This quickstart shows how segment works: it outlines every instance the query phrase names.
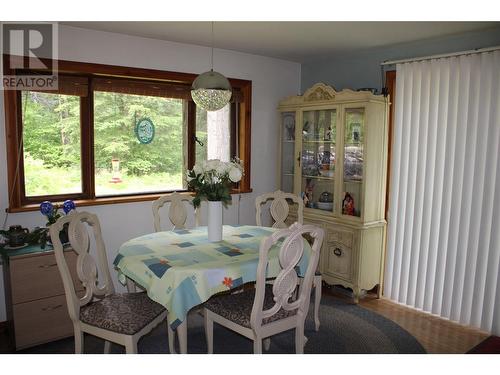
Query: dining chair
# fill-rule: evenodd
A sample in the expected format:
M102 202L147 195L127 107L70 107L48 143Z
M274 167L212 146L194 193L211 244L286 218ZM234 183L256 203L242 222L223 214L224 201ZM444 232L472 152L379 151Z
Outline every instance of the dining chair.
M266 193L256 197L255 203L256 209L256 222L258 226L262 226L262 215L261 211L262 205L271 199L270 211L271 217L274 222L272 227L279 228L285 228L289 226L285 223L290 211L288 200L290 200L298 205L297 210L297 222L303 225L303 213L304 207L303 200L295 194L282 192L284 191L277 190L276 192ZM319 315L319 309L322 291L322 277L320 272L316 271L314 276L313 287L315 292L314 307L315 330L318 331L320 326Z
M167 194L159 198L153 202L152 207L154 222L154 228L155 232L161 231L160 218L160 210L166 203L170 203L168 212L168 216L173 226L173 229L184 229L188 214L184 201L192 205L193 196L181 194L177 192L172 192L174 193ZM198 210L194 208L194 218L196 228L199 224L199 214Z
M226 294L213 297L204 304L204 320L207 343L208 353L213 353L213 322L218 323L252 340L255 354L262 354L262 341L274 335L295 328L295 345L296 353L303 353L305 344L304 325L309 307L311 289L315 271L317 267L324 234L323 229L312 225L302 225L296 222L289 228L282 229L263 239L260 245L255 289L248 289L238 294ZM278 255L280 270L272 286L266 283L266 273L269 262L268 255L271 248L284 238ZM297 293L298 277L296 268L304 253L304 234L309 234L313 240L307 268L302 283Z
M75 342L75 354L83 353L84 347L84 332L101 338L105 340L104 352L109 354L112 342L125 346L126 353L137 353L137 343L140 338L149 332L167 318L167 312L163 306L150 299L146 293L136 293L116 294L114 288L109 271L108 263L99 220L97 216L88 212L74 212L60 218L57 222L50 226L50 235L54 250L58 268L62 278L69 315L73 323ZM59 237L60 232L67 228L70 246L77 255L76 272L85 292L77 292L64 253L64 248ZM173 348L173 331L167 323L169 343ZM97 262L90 253L95 251Z

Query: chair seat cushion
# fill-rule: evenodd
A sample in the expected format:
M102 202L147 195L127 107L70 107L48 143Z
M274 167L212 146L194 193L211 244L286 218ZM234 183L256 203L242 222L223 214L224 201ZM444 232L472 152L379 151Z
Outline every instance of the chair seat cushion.
M101 300L93 302L80 308L80 320L85 323L93 326L122 334L133 335L138 332L162 313L166 310L164 307L149 298L146 293L129 293L125 294L115 294L107 296Z
M204 304L204 307L213 312L219 315L244 327L251 328L250 322L250 318L255 296L255 289L250 289L236 294L222 295L213 297ZM267 324L291 316L296 315L297 311L296 309L288 311L281 308L277 313L270 317L263 319L263 324ZM266 287L264 302L264 310L271 308L275 303L273 299L272 286L267 284Z

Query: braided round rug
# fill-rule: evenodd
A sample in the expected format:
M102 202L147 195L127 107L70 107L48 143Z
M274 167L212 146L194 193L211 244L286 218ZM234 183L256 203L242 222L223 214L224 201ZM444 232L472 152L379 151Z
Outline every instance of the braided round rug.
M412 335L395 323L378 314L357 305L350 304L329 295L324 295L321 302L320 313L320 320L321 324L319 332L315 332L312 314L313 310L312 304L306 321L305 334L308 338L304 353L323 354L396 354L425 353L425 349ZM214 324L214 352L228 354L251 354L253 350L253 345L251 341L221 326ZM196 312L189 314L188 325L188 353L206 353L206 343L202 317ZM166 328L165 324L161 324L156 329L139 341L138 348L140 353L169 353ZM294 329L272 337L270 350L264 353L281 354L291 354L295 353L294 334ZM22 353L74 353L74 345L73 338L69 338L27 349ZM103 340L89 335L85 335L85 353L103 353ZM112 349L113 353L124 353L124 348L118 345L113 345Z

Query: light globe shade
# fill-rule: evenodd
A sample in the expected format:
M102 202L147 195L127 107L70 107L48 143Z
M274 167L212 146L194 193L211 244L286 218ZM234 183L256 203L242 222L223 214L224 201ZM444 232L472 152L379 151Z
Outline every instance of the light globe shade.
M194 80L191 89L191 94L192 98L197 105L198 106L208 111L217 111L224 107L230 100L232 95L231 86L227 78L221 74L212 70L201 74Z

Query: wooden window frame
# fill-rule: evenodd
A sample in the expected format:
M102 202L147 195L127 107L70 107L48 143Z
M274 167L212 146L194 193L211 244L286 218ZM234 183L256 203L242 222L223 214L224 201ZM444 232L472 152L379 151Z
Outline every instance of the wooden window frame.
M80 115L81 133L82 193L34 197L26 197L24 193L24 170L22 149L20 149L22 132L21 91L9 90L4 91L6 141L9 206L6 211L11 212L33 211L38 209L41 200L49 199L56 202L73 197L78 206L84 206L134 202L155 200L166 192L156 193L132 194L109 197L96 197L94 173L93 95L92 78L122 79L144 81L161 84L171 84L185 86L189 88L197 75L195 74L91 63L57 60L57 73L65 76L84 77L88 78L88 96L80 97L81 109ZM251 174L251 113L252 81L229 78L232 88L237 90L239 97L236 114L239 120L238 149L238 156L243 162L245 173L242 179L232 191L232 194L247 193L252 191L250 184ZM188 124L187 129L188 148L187 163L189 169L193 167L195 159L194 134L195 136L196 105L192 100L188 100L187 105ZM21 56L12 56L3 54L4 75L14 75L19 74L23 71L9 68L9 60L16 59L27 60ZM50 63L49 59L40 59L45 63Z
M386 192L386 209L385 216L387 220L389 209L389 196L391 172L393 131L393 127L395 106L396 74L396 70L390 70L385 72L385 78L386 86L390 102L389 114L388 123L388 148L387 169Z

